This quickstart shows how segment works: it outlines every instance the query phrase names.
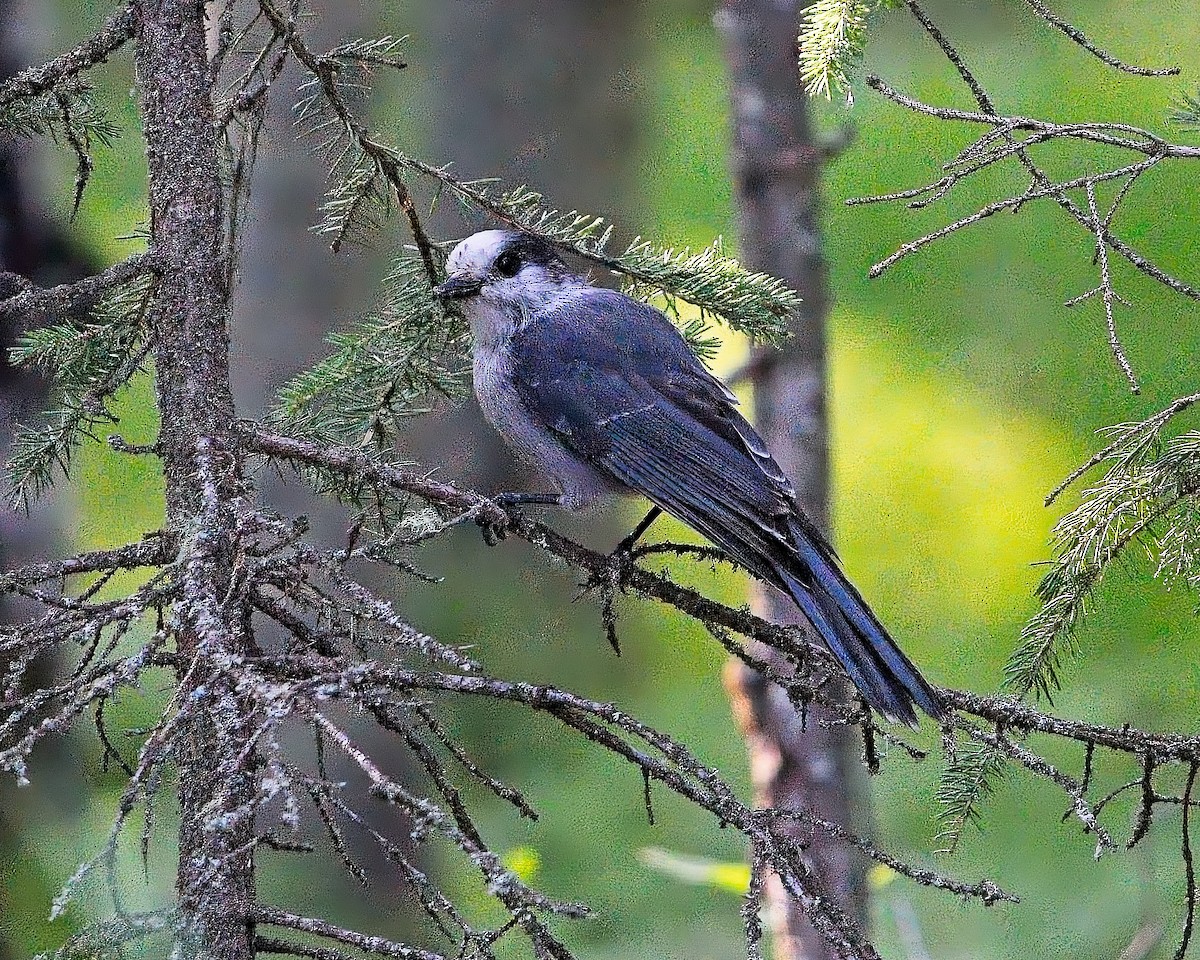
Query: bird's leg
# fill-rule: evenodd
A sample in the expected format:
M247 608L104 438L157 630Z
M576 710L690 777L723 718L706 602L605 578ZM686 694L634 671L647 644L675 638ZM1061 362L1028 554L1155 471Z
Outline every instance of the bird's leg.
M562 503L562 494L552 493L503 492L495 495L491 498L493 502L507 512L511 507L530 505L537 505L556 506ZM498 541L506 538L506 531L504 527L480 519L478 522L482 529L484 538L489 546L495 546Z
M636 544L663 512L659 506L653 506L643 519L638 523L632 532L617 545L610 555L610 559L624 558L629 555Z
M504 509L510 506L533 505L550 505L554 506L561 505L562 495L558 493L522 492L505 492L494 495L491 499Z
M621 655L616 629L616 617L614 602L617 591L622 588L625 564L632 564L632 549L663 512L660 507L654 505L628 536L623 539L607 557L607 562L593 571L577 596L576 600L595 588L599 590L602 607L602 616L609 642L616 654Z

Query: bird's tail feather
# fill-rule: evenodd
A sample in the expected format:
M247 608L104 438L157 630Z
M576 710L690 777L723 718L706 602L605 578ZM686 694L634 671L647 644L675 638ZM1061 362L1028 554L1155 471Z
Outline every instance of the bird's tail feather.
M806 532L793 525L793 538L807 575L802 579L787 569L777 570L787 589L828 645L867 702L890 720L916 725L915 705L935 719L942 719L946 710L938 696L892 639L827 549L813 542Z

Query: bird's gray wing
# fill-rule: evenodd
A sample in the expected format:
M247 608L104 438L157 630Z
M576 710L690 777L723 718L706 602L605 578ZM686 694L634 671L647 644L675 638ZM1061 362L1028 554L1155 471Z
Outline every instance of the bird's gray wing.
M892 639L840 567L828 542L797 507L792 487L753 428L739 415L733 395L701 366L670 322L660 312L614 292L591 289L534 316L510 343L515 387L530 416L554 434L574 455L641 494L710 539L751 572L792 596L871 705L891 718L915 724L914 703L936 718L944 715L944 705Z
M699 363L673 325L658 311L613 291L594 289L538 314L515 336L510 347L517 393L531 416L547 426L572 453L638 492L717 543L739 562L761 577L778 584L775 564L792 551L786 519L797 514L791 486L755 431L737 411L733 395Z

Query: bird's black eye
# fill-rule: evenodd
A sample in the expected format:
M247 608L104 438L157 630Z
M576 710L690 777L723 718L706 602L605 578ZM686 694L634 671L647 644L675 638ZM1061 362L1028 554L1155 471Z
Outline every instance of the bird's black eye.
M497 258L494 264L495 271L500 277L510 278L515 276L521 270L521 262L518 254L515 251L509 250L500 254Z

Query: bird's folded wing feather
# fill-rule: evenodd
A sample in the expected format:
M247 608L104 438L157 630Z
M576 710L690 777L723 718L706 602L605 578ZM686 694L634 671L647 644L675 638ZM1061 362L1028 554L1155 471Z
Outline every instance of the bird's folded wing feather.
M736 560L766 580L776 581L775 566L794 554L787 518L797 519L793 489L755 431L737 412L733 395L699 363L677 331L659 311L617 293L592 290L589 295L536 315L514 338L511 348L518 394L531 415L546 425L571 452L626 484L720 545Z

